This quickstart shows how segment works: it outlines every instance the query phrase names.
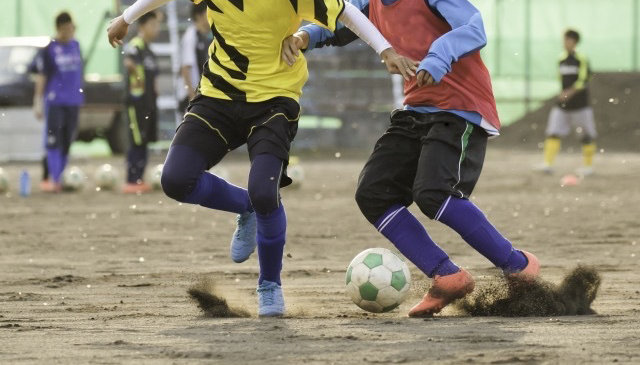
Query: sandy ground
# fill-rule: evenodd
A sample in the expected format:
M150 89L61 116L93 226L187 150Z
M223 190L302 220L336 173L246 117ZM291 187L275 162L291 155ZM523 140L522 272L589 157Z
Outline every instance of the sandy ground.
M205 319L186 295L187 288L204 276L214 279L229 302L256 314L257 258L239 265L228 259L228 242L235 225L234 216L173 202L159 192L140 196L126 196L113 192L96 192L89 186L81 193L52 196L35 192L30 198L18 198L15 189L0 198L0 363L36 363L157 364L210 363L259 364L270 363L346 364L355 363L480 363L497 364L640 363L640 290L638 266L640 255L640 191L637 180L640 169L640 155L604 153L597 157L598 174L574 187L560 187L559 178L580 163L578 154L562 155L556 176L539 176L528 170L540 157L536 154L492 150L474 200L518 247L532 251L542 260L544 277L557 283L568 270L581 262L594 265L603 275L602 287L593 307L599 314L590 316L525 318L469 317L451 308L432 319L408 319L405 314L428 286L424 276L412 268L414 282L411 297L396 311L381 315L366 314L350 302L344 293L345 268L353 256L367 247L392 247L362 218L352 199L362 159L339 159L303 162L307 176L301 189L283 191L290 224L283 277L289 312L287 319ZM488 261L471 249L450 229L421 217L432 237L482 283L496 273ZM245 185L247 162L225 162L234 182ZM12 182L17 182L20 166L6 166ZM99 164L78 161L90 173ZM33 176L38 176L38 166L32 165Z

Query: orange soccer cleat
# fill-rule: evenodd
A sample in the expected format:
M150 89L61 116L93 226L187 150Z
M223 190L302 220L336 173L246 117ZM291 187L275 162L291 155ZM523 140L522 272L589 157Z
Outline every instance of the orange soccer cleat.
M527 266L521 271L516 273L512 273L507 276L514 277L520 277L524 278L525 277L534 279L539 276L540 269L540 265L539 261L536 256L526 251L521 251L525 256L527 258L528 262Z
M40 189L42 192L49 193L58 193L62 191L62 187L61 184L57 184L52 181L53 180L47 179L49 180L44 180L40 182Z
M152 189L152 187L145 183L142 182L138 183L128 183L124 185L122 190L124 194L140 194L150 192Z
M422 301L411 309L408 314L409 317L429 317L436 313L438 313L447 305L457 299L462 298L473 291L475 284L473 277L465 269L460 269L460 271L454 274L443 276L436 275L432 285L428 292L424 297Z

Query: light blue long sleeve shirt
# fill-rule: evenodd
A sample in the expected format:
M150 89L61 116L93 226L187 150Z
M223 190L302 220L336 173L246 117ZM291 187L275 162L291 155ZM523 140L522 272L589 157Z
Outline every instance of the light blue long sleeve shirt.
M424 0L427 6L448 22L452 29L433 42L427 55L419 64L418 71L425 70L439 83L452 69L452 64L456 62L461 58L484 47L487 42L483 21L480 12L467 0ZM307 50L331 45L336 46L343 46L358 38L343 25L339 23L335 33L315 25L308 25L299 29L309 34L309 45ZM430 105L405 105L405 109L423 113L448 112L459 116L486 129L488 133L497 135L498 131L482 118L479 113L470 111L452 110L444 110ZM350 2L368 16L369 10L369 0L351 0ZM381 0L384 5L390 5L399 0Z

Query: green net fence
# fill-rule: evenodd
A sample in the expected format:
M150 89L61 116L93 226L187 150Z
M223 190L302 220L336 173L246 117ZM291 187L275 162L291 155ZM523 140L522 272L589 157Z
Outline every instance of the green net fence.
M506 123L516 120L526 112L539 106L541 101L559 92L557 63L562 52L563 33L568 28L574 28L582 34L582 41L578 49L589 58L594 72L631 72L640 70L639 36L640 0L471 0L482 12L489 43L483 51L483 57L492 74L494 87L502 117Z
M105 37L108 21L114 13L117 1L113 0L0 0L0 8L3 14L0 24L0 37L19 36L53 36L55 32L55 16L62 11L69 11L73 17L77 27L76 37L81 45L85 57L95 44L95 51L87 68L87 73L93 73L103 75L111 75L119 72L118 63L118 55L108 44ZM100 41L94 43L93 40L97 33Z

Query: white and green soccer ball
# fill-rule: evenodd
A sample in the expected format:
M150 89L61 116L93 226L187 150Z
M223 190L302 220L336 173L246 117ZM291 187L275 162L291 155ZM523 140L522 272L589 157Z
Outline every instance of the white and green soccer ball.
M71 166L63 172L62 181L62 186L65 191L80 191L84 186L86 180L86 176L80 168L76 166Z
M151 171L149 181L152 187L156 190L160 190L162 189L161 180L162 173L164 165L163 164L159 164Z
M347 293L353 302L362 309L374 313L388 312L398 307L407 297L410 289L411 275L407 264L396 254L386 248L372 248L362 252L353 259L348 268L346 277Z
M1 167L0 170L0 193L4 193L8 191L9 187L8 179L6 174L4 170Z
M118 183L118 177L116 172L112 165L108 164L104 164L97 169L95 173L94 178L96 186L102 190L113 190Z

